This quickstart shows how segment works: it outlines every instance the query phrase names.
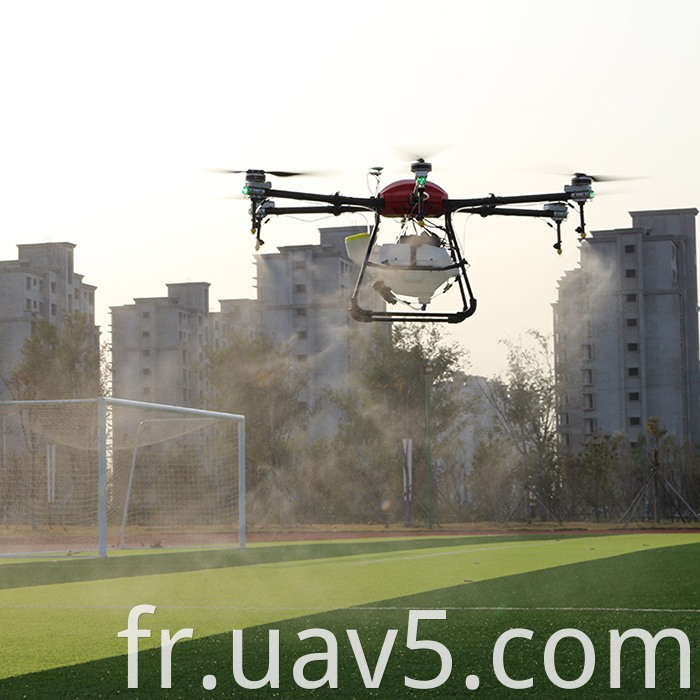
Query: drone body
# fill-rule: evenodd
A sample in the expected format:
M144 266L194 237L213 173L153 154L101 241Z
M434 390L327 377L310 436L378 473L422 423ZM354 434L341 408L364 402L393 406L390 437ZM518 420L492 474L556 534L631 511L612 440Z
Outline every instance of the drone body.
M415 180L406 179L395 182L383 188L379 194L384 203L380 213L382 217L397 218L410 218L414 206L410 200L415 188ZM431 218L439 218L443 216L443 200L449 198L446 191L432 182L427 182L425 186L424 201L424 216Z
M579 206L580 224L575 231L585 239L584 205L593 197L592 182L598 178L575 172L570 185L556 193L498 197L494 195L469 199L451 199L445 190L428 180L432 165L420 158L410 166L414 179L403 179L390 184L370 198L350 197L338 194L328 195L274 189L266 176L286 177L303 173L255 170L228 172L246 172L246 180L243 192L251 201L250 215L257 248L262 244L260 234L263 223L271 217L296 214L320 214L337 215L356 212L372 212L375 222L368 233L349 237L346 241L348 257L360 267L349 311L357 321L413 321L458 323L475 313L476 305L467 274L467 265L455 235L452 220L456 213L478 214L483 217L498 215L505 216L538 217L551 220L558 234L554 248L561 254L561 223L566 220L570 207ZM372 286L396 311L374 311L361 308L358 298L361 286L368 276L373 279ZM434 311L428 307L435 298L453 286L457 287L462 307L452 312ZM400 232L391 243L378 243L382 219L399 220ZM277 199L304 203L291 206L278 206ZM542 205L542 208L513 208L518 204ZM378 181L382 168L374 168L369 171Z

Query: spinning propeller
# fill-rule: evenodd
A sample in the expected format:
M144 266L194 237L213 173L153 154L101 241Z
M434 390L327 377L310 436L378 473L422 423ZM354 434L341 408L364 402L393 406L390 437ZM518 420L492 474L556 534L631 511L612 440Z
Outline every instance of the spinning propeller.
M264 178L265 175L271 175L277 177L295 177L299 176L318 177L332 177L337 175L339 171L331 170L308 170L292 171L270 170L263 170L251 169L243 170L221 169L215 169L210 172L225 174L233 174L260 175Z

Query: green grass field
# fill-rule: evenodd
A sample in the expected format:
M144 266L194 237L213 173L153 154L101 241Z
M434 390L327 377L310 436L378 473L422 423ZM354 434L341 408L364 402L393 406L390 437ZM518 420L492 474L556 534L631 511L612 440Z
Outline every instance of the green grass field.
M126 554L99 559L54 558L0 563L0 698L154 697L240 697L264 695L275 697L461 697L472 694L483 697L690 697L700 682L695 658L691 659L691 690L679 690L679 644L671 638L660 641L656 655L656 690L644 688L644 647L637 639L624 643L620 689L610 689L609 631L642 628L653 635L667 627L682 630L690 640L691 658L700 638L700 534L649 533L610 535L498 535L381 539L256 546L247 549ZM557 631L571 627L586 634L595 650L594 674L582 688L568 690L557 687L548 676L543 660L546 641ZM300 689L292 670L298 658L327 651L326 642L317 636L301 640L298 633L317 628L331 631L337 640L338 688ZM453 665L448 680L433 690L410 689L403 679L428 680L439 675L442 661L434 649L407 649L407 632L410 610L445 610L445 619L419 621L417 639L434 640L449 650ZM268 668L268 630L280 630L279 688L244 689L233 679L231 630L243 628L243 670L248 679L264 678ZM127 640L116 635L126 628L130 609L142 603L157 606L154 614L141 616L139 628L151 630L151 637L139 639L139 689L127 688ZM389 630L398 630L379 688L366 688L346 630L356 630L371 674ZM510 678L532 680L532 687L521 690L507 689L494 673L493 650L498 637L514 627L532 630L532 639L514 639L505 647L504 664ZM583 671L584 655L579 641L564 638L556 648L556 673L564 680L577 679ZM173 636L181 628L193 628L193 639L177 642L172 653L172 689L161 689L160 631L167 628ZM304 666L305 679L321 679L329 665L320 659ZM479 677L479 688L468 689L464 680L471 674ZM217 677L214 690L202 687L206 675Z

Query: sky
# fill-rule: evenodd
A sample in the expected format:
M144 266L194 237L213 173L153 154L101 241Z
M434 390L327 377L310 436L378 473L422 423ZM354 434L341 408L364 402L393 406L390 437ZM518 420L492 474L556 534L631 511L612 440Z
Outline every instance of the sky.
M0 192L0 260L17 259L16 244L66 240L76 244L75 267L97 290L97 322L108 331L110 306L130 303L134 297L164 296L167 282L210 281L213 310L218 299L254 296L254 251L245 201L236 200L244 177L207 172L215 168L335 169L340 176L295 180L294 189L367 196L366 173L371 166L384 166L383 186L408 174L407 151L434 155L432 179L458 198L560 191L575 171L631 177L630 181L602 184L587 211L590 230L631 226L629 211L700 206L700 117L700 4L692 0L589 0L585 3L507 0L298 2L178 1L27 1L3 4L0 13ZM479 307L474 317L446 331L469 353L472 373L497 374L505 363L504 339L518 341L531 328L549 335L558 279L578 263L575 216L564 226L564 255L553 251L554 232L539 220L460 217L456 221ZM365 222L348 214L348 218L300 221L278 218L266 227L263 252L274 252L275 246L318 242L317 227Z

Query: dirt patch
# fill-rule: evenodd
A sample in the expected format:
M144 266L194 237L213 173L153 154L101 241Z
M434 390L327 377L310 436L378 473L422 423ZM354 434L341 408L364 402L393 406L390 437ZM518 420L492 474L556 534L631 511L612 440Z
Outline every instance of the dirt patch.
M372 523L368 524L326 525L304 525L284 527L250 528L246 534L246 542L252 544L258 543L326 541L349 539L414 537L534 535L543 534L595 534L670 533L698 533L700 529L695 524L686 526L670 523L659 526L652 523L625 528L611 523L570 523L563 526L553 526L548 523L537 523L527 527L520 524L505 526L494 523L454 524L436 525L432 529L426 526L386 525ZM50 531L0 531L0 556L42 552L71 553L97 549L97 538L94 532L57 533L55 529ZM144 528L126 535L125 546L129 549L166 549L180 547L215 546L234 546L238 544L238 537L227 533L207 531L184 532L155 528ZM116 549L119 544L119 536L109 535L108 549Z

